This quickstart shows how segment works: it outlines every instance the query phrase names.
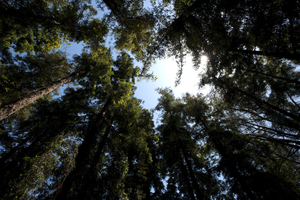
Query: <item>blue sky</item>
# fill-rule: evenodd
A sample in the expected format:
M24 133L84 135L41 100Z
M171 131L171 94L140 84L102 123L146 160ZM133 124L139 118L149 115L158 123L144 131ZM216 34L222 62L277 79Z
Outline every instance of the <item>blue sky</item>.
M199 92L206 94L208 92L208 88L201 89L201 91L198 90L198 85L199 79L198 74L203 72L205 63L206 62L205 57L202 61L203 65L201 65L197 71L193 68L192 60L190 56L187 56L184 67L180 85L179 84L176 88L175 85L176 74L178 70L177 63L173 57L161 60L157 60L156 63L151 66L150 71L154 73L158 78L156 81L146 80L141 81L136 83L137 90L135 92L135 97L144 100L143 107L147 109L152 109L156 106L158 102L159 94L155 91L157 88L161 88L170 87L173 91L176 98L180 98L184 93L188 92L195 95ZM70 60L74 54L80 54L84 44L73 44L64 48L69 54ZM140 64L135 62L135 66L143 67Z
M141 99L145 101L143 106L148 109L154 108L156 106L159 96L155 89L160 88L170 87L173 91L176 98L181 97L183 93L188 92L195 95L199 92L198 87L199 78L198 75L200 71L204 69L202 65L196 72L193 67L191 59L189 56L186 60L186 63L183 69L183 73L181 79L181 84L175 87L175 83L176 75L178 68L177 63L173 57L163 60L159 60L151 67L150 71L153 71L158 78L158 80L154 82L150 81L146 81L144 80L136 84L137 88L135 95L136 97ZM200 91L203 93L207 93L209 91L206 89Z
M150 80L149 81L143 80L140 82L136 82L137 89L135 93L136 98L144 100L143 107L147 109L152 109L156 106L158 102L159 94L155 91L157 88L161 88L170 87L173 91L176 98L181 97L184 93L188 92L195 95L200 92L205 94L208 92L208 88L205 88L200 91L198 90L198 86L199 78L198 76L199 72L203 72L204 65L199 67L198 71L194 70L192 62L191 57L187 56L185 60L185 65L183 69L183 73L181 79L181 84L175 87L175 83L176 75L178 68L177 64L174 58L169 58L161 60L157 60L156 63L151 66L150 71L154 73L158 78L155 82ZM82 44L71 44L70 46L64 45L64 47L68 54L71 60L74 54L81 54L82 49L84 45ZM111 41L109 37L107 37L106 46L109 47L113 45L113 41ZM102 17L104 12L108 11L103 11L97 9L98 13L97 17ZM94 0L91 2L96 9L97 6ZM143 67L139 63L135 63L135 66ZM201 62L205 64L206 60L204 58ZM155 116L155 122L157 119L157 113ZM60 93L62 93L63 88L61 88ZM146 6L150 3L145 3Z

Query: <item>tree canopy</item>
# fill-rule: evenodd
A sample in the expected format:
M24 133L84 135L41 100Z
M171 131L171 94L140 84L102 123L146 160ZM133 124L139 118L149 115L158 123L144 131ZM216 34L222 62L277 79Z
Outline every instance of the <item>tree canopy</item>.
M94 2L87 0L2 0L0 4L0 162L1 170L0 199L150 199L189 199L193 200L224 199L300 199L300 98L300 74L299 70L300 54L300 6L297 0L274 1L238 0L229 1L209 0L170 0L147 2L136 0L98 0ZM202 55L209 57L203 73L199 74L199 88L210 85L211 89L209 95L184 93L181 98L176 98L170 88L158 88L159 97L157 106L150 110L143 108L142 99L135 98L136 80L155 79L149 71L157 59L174 56L179 66L176 84L180 84L181 72L186 67L184 61L188 54L192 56L195 69L199 68ZM71 43L81 43L83 47L80 55L69 57L62 47ZM66 89L58 96L57 91L62 85ZM157 124L154 123L154 113L158 113ZM143 63L142 67L135 66L137 62ZM113 40L114 44L108 44L106 40Z

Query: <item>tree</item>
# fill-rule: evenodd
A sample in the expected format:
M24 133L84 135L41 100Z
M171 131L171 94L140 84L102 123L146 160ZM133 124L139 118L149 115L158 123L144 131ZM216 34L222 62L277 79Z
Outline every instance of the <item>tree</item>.
M65 149L68 153L70 147L71 155L67 156L63 155L60 156L66 157L66 161L70 158L73 162L76 155L77 148L78 142L76 142L78 135L82 130L79 129L75 134L70 127L74 126L82 128L79 123L84 123L85 117L79 117L79 113L91 114L95 114L95 110L85 106L91 103L89 99L93 97L97 88L91 86L91 84L95 84L96 80L103 79L104 82L111 74L111 67L110 56L102 45L92 49L94 50L89 53L85 52L82 55L75 58L78 71L83 73L79 76L77 82L85 86L83 89L73 90L66 94L65 99L60 105L55 107L56 104L50 104L50 109L54 109L54 111L45 111L46 108L41 106L42 110L40 116L41 122L36 122L32 124L25 120L23 124L21 119L22 128L18 130L16 137L18 141L12 141L19 145L15 147L9 146L6 150L8 154L2 154L2 162L8 162L3 165L8 170L12 167L21 166L20 170L16 170L12 173L2 176L13 176L11 184L2 188L8 188L7 190L3 189L4 196L16 194L20 195L17 188L22 188L22 184L16 186L15 181L21 178L20 182L25 184L32 181L35 177L26 179L26 176L20 177L23 174L31 174L35 172L39 174L43 168L34 168L38 165L33 164L38 161L36 156L43 155L45 151L50 149L54 156L56 151L61 152L61 149L52 149L58 146L51 147L52 141L56 144L55 138L59 137L61 140L65 141L71 145ZM73 163L66 163L66 165L59 165L60 161L49 164L50 170L43 176L55 180L52 184L48 187L59 191L59 189L73 167ZM31 188L25 187L20 193L25 196L31 190L39 192L47 188L40 188L35 184L30 183ZM10 138L14 138L4 130L4 134ZM55 171L55 168L68 170L59 172ZM49 191L43 191L45 197L49 196ZM51 127L46 130L41 127L46 127L45 123ZM29 167L22 169L24 162ZM47 178L40 181L43 186ZM48 117L49 121L42 121ZM35 134L42 135L35 138ZM56 115L51 115L55 112L59 113ZM75 137L75 141L69 137ZM68 118L69 114L74 116ZM53 177L53 173L58 176ZM17 160L12 158L16 156ZM50 160L52 157L47 156ZM66 108L63 112L62 108ZM64 134L65 130L68 134ZM46 162L38 164L45 164ZM82 74L84 74L83 79Z
M92 52L90 53L84 52L81 57L76 56L76 69L73 68L74 72L68 76L68 71L64 73L61 73L60 70L55 70L54 73L51 71L47 73L48 70L44 70L45 68L47 69L49 65L55 65L56 62L62 64L67 62L65 56L57 56L56 52L54 55L50 54L42 54L39 59L34 58L34 56L28 56L22 59L27 65L26 67L32 70L32 69L39 68L32 72L25 72L25 73L29 74L34 73L34 76L24 76L24 72L22 74L24 78L23 79L26 86L17 86L21 85L22 81L19 82L15 81L14 83L12 80L10 84L14 86L13 88L5 89L10 90L8 92L13 94L9 94L3 96L3 105L1 109L1 120L22 108L39 98L40 98L67 83L70 83L71 81L79 76L83 77L85 73L85 75L95 72L91 78L95 83L95 77L100 78L104 76L107 71L108 67L105 67L109 61L106 60L107 55L107 51L105 47L100 45L95 46L97 47L91 47ZM10 75L8 69L6 69L7 77L3 75L6 80L13 79L20 75L19 73ZM65 70L69 70L71 68L69 64L66 64ZM67 73L68 77L61 77ZM95 43L102 41L95 40ZM95 59L88 58L88 56L95 58ZM97 68L102 68L96 72ZM20 89L25 91L20 93ZM99 57L96 60L95 56ZM19 98L14 97L19 95ZM4 69L8 67L5 65ZM54 66L52 69L58 67ZM41 71L45 73L40 73ZM21 69L18 70L22 71Z
M299 195L297 183L298 178L294 176L294 180L286 176L286 170L280 166L285 162L282 158L291 159L284 164L296 170L298 165L292 159L291 154L281 153L275 141L269 140L270 141L262 140L258 137L258 133L254 134L251 130L244 130L240 124L236 123L235 114L230 113L226 114L226 105L220 103L221 107L219 111L218 101L214 101L212 106L213 110L210 111L209 105L202 96L194 97L187 94L183 98L183 100L175 99L166 88L165 90L159 90L162 95L156 108L162 111L162 123L158 128L160 135L160 143L165 166L164 170L169 171L163 173L171 176L168 181L168 185L176 188L190 199L207 199L211 196L219 198L224 197L223 193L229 198L234 198L235 194L238 198L252 199L269 198L275 197L283 200L287 195L291 198L298 198ZM206 175L199 173L200 168L205 169ZM167 192L165 197L175 198ZM217 178L221 173L224 177L224 179ZM194 124L192 129L190 125L186 122ZM278 188L272 193L272 188ZM176 177L182 173L182 177ZM194 140L189 140L190 136ZM259 178L263 176L263 181ZM198 145L202 143L202 147ZM206 190L200 188L206 188Z
M201 48L209 54L225 50L253 50L257 47L264 52L271 52L282 53L281 58L285 54L289 53L297 55L297 44L292 44L291 40L297 40L292 33L297 29L298 24L292 23L299 18L298 14L288 11L286 7L291 6L297 8L298 3L296 1L282 2L278 2L274 3L270 1L265 2L247 1L221 2L214 1L196 2L191 2L188 4L178 1L174 2L178 14L181 18L180 22L188 28L183 28L181 32L190 40L187 44L191 49L196 48ZM191 37L197 31L205 37L198 42L195 37ZM293 51L285 45L290 42L294 49ZM283 42L284 37L288 38L287 43ZM283 23L289 19L289 23ZM250 51L243 53L255 53ZM208 39L205 42L204 38ZM217 33L213 35L210 33Z
M9 0L0 3L0 26L3 30L0 36L0 102L2 111L10 113L8 108L25 101L29 104L0 121L0 177L1 199L244 199L299 199L299 148L299 93L300 77L297 68L299 49L299 2L294 0L284 1L220 1L210 0L198 1L166 0L145 6L142 1L109 0L97 1L98 7L105 5L109 10L99 19L95 18L96 11L87 0L38 1L34 0L19 1ZM185 94L180 98L175 98L170 89L158 89L160 97L154 110L143 109L141 100L134 97L136 79L154 77L147 72L153 61L158 58L175 55L179 68L177 85L184 68L184 59L187 54L192 54L196 69L203 54L210 58L205 71L200 77L200 86L212 85L212 92L208 96ZM58 47L67 42L80 42L84 45L81 55L74 55L70 61ZM44 95L35 95L70 81L62 96L53 99L51 92ZM116 42L107 47L103 44L109 31ZM154 112L159 112L160 123L154 128L153 118ZM141 61L144 69L135 66L135 61Z
M79 120L78 112L82 112L83 108L87 108L87 102L79 101L71 101L81 93L73 91L62 100L52 101L39 99L34 105L36 109L31 113L31 118L25 121L21 120L16 123L12 129L6 128L11 141L11 146L6 145L7 141L1 142L1 146L5 148L1 155L1 165L3 170L0 176L8 182L1 184L1 195L2 199L16 197L20 198L30 198L29 191L42 196L50 190L59 187L59 182L65 178L73 167L77 149L77 141L69 138L76 137L76 133L80 130L80 125L74 126ZM49 180L55 181L55 179L59 179L53 185L49 184Z
M221 170L226 179L230 185L229 195L233 197L232 193L243 199L260 199L271 198L284 199L288 196L293 199L299 198L299 194L296 186L287 179L281 174L270 169L266 160L267 157L271 157L268 147L268 143L262 143L258 140L253 139L243 135L237 135L229 131L225 132L212 131L208 133L209 135L209 139L217 150L221 157L217 170ZM272 189L276 188L275 191Z
M171 1L175 9L173 12L166 12L161 17L169 20L162 20L164 24L157 28L159 38L157 43L154 48L149 49L151 55L156 55L156 57L163 57L166 53L178 57L178 61L182 60L186 53L192 53L195 66L197 69L201 60L201 56L205 55L209 57L209 62L215 69L217 62L213 62L217 57L219 62L227 59L227 54L255 56L262 55L269 57L283 58L297 62L299 56L297 43L297 38L294 34L297 29L298 23L293 23L298 21L299 15L293 11L291 15L287 8L289 6L298 8L298 2L294 1L274 3L270 1L261 3L254 1L237 1L227 2L209 1L191 1L187 3L186 1ZM231 56L231 62L237 59ZM186 48L189 51L184 54Z
M250 120L243 120L248 122L252 121L250 126L266 127L268 133L276 137L281 137L283 136L296 141L296 135L299 130L297 124L299 120L298 108L298 104L295 100L299 95L297 91L298 85L298 73L292 65L285 62L277 61L272 59L268 60L262 59L257 59L253 64L246 59L241 60L236 65L235 71L228 68L221 73L215 74L215 70L209 67L210 68L205 75L202 76L202 85L209 83L215 86L224 102L225 102L229 105L228 110L233 110L233 112L245 113ZM242 66L251 66L251 69L246 68ZM269 122L271 126L267 125Z
M145 50L148 45L150 45L152 35L154 34L152 30L155 24L155 19L152 13L143 8L143 2L134 0L128 2L124 1L112 0L104 0L103 3L111 10L112 14L117 20L119 26L112 28L116 38L116 49L123 50L129 50L135 55L137 60L142 61L146 59Z
M164 39L159 45L159 50L163 47L169 51L171 55L179 55L180 62L185 54L180 54L183 48L189 49L194 58L195 67L199 66L199 62L202 55L207 55L209 59L206 72L201 77L200 86L210 84L216 88L212 91L220 95L228 107L223 107L226 111L238 116L242 120L240 124L248 130L253 130L253 125L257 134L251 133L262 139L287 145L295 150L298 149L297 142L299 116L297 99L298 95L297 89L299 80L298 73L292 64L297 63L298 52L296 38L293 34L298 25L289 22L297 21L298 14L289 14L286 6L291 5L298 7L295 1L271 3L273 2L242 1L237 2L197 1L186 3L182 1L173 1L175 9L175 19L169 22L165 28L160 28L160 35L164 35ZM296 43L286 46L292 40ZM285 44L284 37L289 41ZM264 134L260 135L263 129Z
M4 107L0 109L1 116L0 119L1 120L7 117L20 109L21 109L30 103L40 98L56 89L62 85L68 83L73 79L80 75L81 73L85 73L83 72L76 72L65 78L47 87L46 88L36 92L34 92L21 99L20 99L17 101L4 106Z
M3 105L11 103L15 101L19 98L23 97L27 95L31 92L50 85L62 78L64 78L70 74L71 65L68 64L67 59L65 54L60 51L52 51L54 52L40 53L35 54L37 55L29 54L22 57L20 56L15 56L11 62L1 62L1 73L2 71L1 82L2 87L1 91L1 104Z
M79 42L87 39L91 36L91 32L93 32L93 37L102 32L101 21L93 19L89 20L96 14L96 10L85 0L81 1L31 1L21 2L12 0L10 1L3 1L0 6L1 12L1 29L5 30L2 34L0 40L1 47L13 47L16 52L33 51L48 51L54 48L60 48L60 45L68 40Z
M200 124L196 124L193 128L189 123L195 123L193 115L189 112L186 112L188 108L196 105L186 104L180 99L175 99L171 91L167 89L163 90L162 89L158 91L162 95L156 108L157 110L162 111L162 117L161 121L162 123L158 128L160 139L159 147L163 165L163 170L162 172L163 176L170 176L168 183L168 188L171 186L176 187L179 192L179 196L183 195L183 199L209 199L217 195L218 192L217 187L218 184L214 173L209 169L211 164L207 158L204 148L200 145L203 141L200 135L195 134L195 127ZM165 192L165 198L169 199L176 197L170 196L173 190ZM191 101L191 96L187 93L184 100ZM172 185L178 182L178 186ZM205 113L205 110L201 111Z
M95 9L88 5L86 1L75 1L67 2L63 1L53 2L44 2L29 1L26 3L22 3L15 1L5 1L1 3L0 8L3 12L1 12L12 17L1 20L1 25L5 31L0 38L3 55L7 58L1 60L1 71L3 71L1 78L1 84L4 88L1 92L1 120L35 100L56 89L60 86L71 81L72 79L85 71L91 70L88 65L85 69L78 70L73 67L67 62L66 55L59 51L49 51L58 47L67 40L79 42L83 41L89 45L93 43L99 44L104 42L103 37L107 32L107 28L101 20L92 18L96 13ZM13 58L7 49L11 47L15 55ZM21 57L17 52L21 53L26 52L28 55ZM28 10L36 8L34 13L26 13ZM94 47L94 52L102 54L100 50ZM58 21L63 19L63 23ZM69 73L73 70L73 74ZM63 65L64 67L58 67Z
M130 95L132 87L132 84L129 79L132 77L134 71L132 61L128 55L123 53L117 58L119 59L115 62L116 72L116 77L109 82L105 83L101 82L102 86L105 91L110 91L106 96L104 105L93 121L90 122L87 132L82 143L79 148L77 157L76 158L76 167L64 182L62 188L61 193L57 197L58 199L63 198L71 198L74 193L69 194L74 182L80 183L83 178L84 181L85 174L87 174L91 167L86 168L87 164L95 162L93 165L97 164L97 160L93 161L94 154L92 157L87 157L85 156L91 154L96 145L97 138L99 137L99 133L104 126L105 118L114 118L114 115L119 111L115 110L110 111L110 107L115 107L119 104L126 105L126 101L130 100ZM102 146L106 144L105 140L107 140L107 136L103 137ZM105 135L109 134L109 127L108 131ZM99 159L99 155L94 159ZM109 113L109 117L107 113ZM112 105L117 104L114 106Z

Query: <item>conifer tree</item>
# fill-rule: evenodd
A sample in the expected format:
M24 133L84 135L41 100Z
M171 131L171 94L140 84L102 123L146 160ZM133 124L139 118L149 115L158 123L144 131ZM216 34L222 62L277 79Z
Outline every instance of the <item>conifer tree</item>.
M0 2L0 113L0 179L0 199L196 199L300 199L299 146L299 98L300 78L297 66L299 62L299 2L295 0L281 1L264 1L166 0L155 2L149 6L138 0L105 0L95 2L99 8L106 6L107 10L101 18L96 17L97 10L86 0L41 0L5 0ZM180 77L184 69L184 61L187 54L192 54L195 68L199 67L202 54L208 56L208 62L200 79L199 86L211 85L211 92L208 96L186 94L176 99L170 89L157 89L160 97L154 111L143 109L141 101L134 96L136 79L153 78L148 72L153 60L167 56L175 56L180 67L176 83L180 84ZM82 53L69 60L59 47L69 41L83 44ZM54 89L68 81L61 97L52 98ZM110 33L116 43L106 47L106 33ZM153 112L158 112L160 121L155 129ZM25 107L13 113L13 108L22 103ZM141 61L144 68L135 67L135 61ZM36 95L48 89L48 94Z

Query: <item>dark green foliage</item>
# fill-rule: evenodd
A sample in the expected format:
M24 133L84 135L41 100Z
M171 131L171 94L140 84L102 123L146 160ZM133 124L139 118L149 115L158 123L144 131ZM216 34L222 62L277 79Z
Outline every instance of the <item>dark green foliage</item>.
M241 199L266 199L270 198L283 199L287 198L291 199L295 199L299 198L299 193L297 190L297 186L292 183L281 173L272 169L272 163L267 159L273 157L270 147L268 147L268 143L263 143L255 138L248 137L244 135L233 133L229 131L212 131L208 133L209 139L218 152L221 158L216 169L224 175L225 180L227 180L230 187L229 193L232 193L236 195Z
M92 30L95 30L94 20L90 21L90 18L96 14L96 10L91 6L89 5L89 1L84 0L82 1L67 1L63 0L55 1L37 1L33 0L19 1L10 0L8 1L2 1L0 5L1 15L0 25L2 32L0 38L0 45L4 47L12 47L16 52L33 51L48 51L54 48L60 48L62 43L66 42L67 40L72 41L80 42L90 38L89 27L93 27ZM101 22L97 20L97 29L100 30L97 34L101 33Z
M1 96L0 102L2 106L6 105L35 91L37 91L50 85L57 81L70 75L70 72L72 65L67 62L66 56L63 52L59 51L46 53L39 53L35 55L29 54L23 57L19 56L15 57L14 63L7 63L3 62L1 65L1 70L2 76L1 78L2 88L0 92Z
M299 125L300 121L299 102L300 76L298 69L300 51L299 20L299 2L295 0L277 1L255 1L177 0L157 2L146 8L143 1L133 0L109 0L97 1L98 6L105 6L110 10L100 19L95 17L97 10L86 0L57 1L23 0L5 0L0 2L0 108L10 105L17 106L20 99L49 88L67 77L72 77L61 96L55 96L50 92L27 100L26 105L5 116L0 125L0 189L0 199L154 199L202 199L300 199ZM184 94L181 98L175 98L170 89L157 89L160 97L154 111L143 109L140 100L134 97L135 79L154 78L148 71L155 59L174 55L180 68L176 83L180 84L180 77L185 67L185 56L192 54L195 67L199 67L202 54L208 56L205 72L200 75L200 87L211 85L212 89L208 96ZM67 54L58 48L69 41L84 44L81 54L68 59ZM111 33L115 43L108 48L104 45L107 33ZM153 111L160 113L158 126L154 127ZM143 62L143 70L135 66L137 60Z

